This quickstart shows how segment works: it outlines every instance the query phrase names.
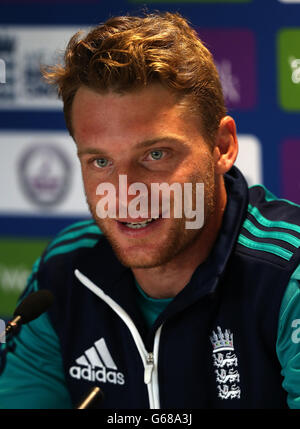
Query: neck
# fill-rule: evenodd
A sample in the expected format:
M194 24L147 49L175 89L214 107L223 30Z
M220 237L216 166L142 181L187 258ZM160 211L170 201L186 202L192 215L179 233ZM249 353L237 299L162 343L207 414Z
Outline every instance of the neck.
M133 268L132 271L137 281L146 294L151 297L159 299L166 298L170 298L176 296L186 285L189 281L196 268L207 259L215 242L221 227L224 212L227 200L227 196L223 178L220 178L219 189L215 209L209 220L200 233L197 239L190 244L189 247L179 254L166 264L157 267L149 268Z

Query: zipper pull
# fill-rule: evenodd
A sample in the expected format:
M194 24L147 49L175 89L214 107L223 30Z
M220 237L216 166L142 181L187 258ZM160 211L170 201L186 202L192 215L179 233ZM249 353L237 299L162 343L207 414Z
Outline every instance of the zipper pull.
M154 362L153 353L149 353L146 360L146 363L144 375L144 382L145 384L149 384L151 382L152 374L154 367Z

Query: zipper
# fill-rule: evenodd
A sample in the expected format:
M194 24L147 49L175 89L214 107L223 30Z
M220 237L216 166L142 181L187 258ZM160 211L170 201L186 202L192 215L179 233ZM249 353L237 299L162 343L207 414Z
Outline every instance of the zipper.
M104 301L114 310L127 326L131 333L141 358L144 366L144 382L147 386L149 399L149 405L150 409L160 409L159 389L158 378L158 356L161 330L163 325L160 325L155 334L154 341L153 352L149 353L146 349L142 339L133 321L125 310L108 295L104 293L102 289L101 289L85 276L77 269L73 272L80 282Z
M144 374L144 382L145 384L149 384L150 383L152 379L152 375L154 367L154 362L153 353L149 353L146 359L146 364Z
M147 385L149 398L150 409L160 409L159 389L158 372L158 357L160 338L162 327L164 325L160 325L155 334L153 352L148 354L146 358L146 363L144 373L144 381Z

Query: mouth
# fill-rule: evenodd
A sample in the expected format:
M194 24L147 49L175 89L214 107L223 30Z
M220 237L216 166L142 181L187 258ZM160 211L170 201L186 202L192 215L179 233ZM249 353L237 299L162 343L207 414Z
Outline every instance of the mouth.
M126 235L133 237L141 237L155 230L159 225L163 219L160 216L155 218L143 219L134 219L134 221L130 221L133 219L119 220L117 220L118 227L120 231Z
M145 228L150 224L156 221L159 218L151 218L144 221L134 222L123 222L121 221L120 223L131 229L140 229Z

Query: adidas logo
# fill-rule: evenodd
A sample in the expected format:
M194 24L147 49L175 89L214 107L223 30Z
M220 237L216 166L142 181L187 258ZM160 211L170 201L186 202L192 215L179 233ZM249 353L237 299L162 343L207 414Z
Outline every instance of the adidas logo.
M88 380L93 382L97 381L105 383L107 382L115 384L123 385L125 382L123 373L119 372L117 367L106 345L104 338L101 338L95 342L93 346L86 350L83 355L76 359L76 363L79 366L72 366L69 371L70 376L79 380L80 379Z

